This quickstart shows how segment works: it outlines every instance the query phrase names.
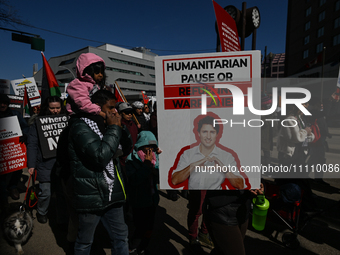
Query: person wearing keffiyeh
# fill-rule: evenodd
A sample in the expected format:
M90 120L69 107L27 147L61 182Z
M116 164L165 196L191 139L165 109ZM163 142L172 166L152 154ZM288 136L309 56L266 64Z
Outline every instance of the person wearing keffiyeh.
M86 113L77 113L72 116L69 123L68 150L73 187L73 204L78 214L79 222L78 234L75 244L74 254L90 254L91 247L93 240L95 230L100 220L108 232L112 246L112 254L128 255L128 230L124 221L123 204L126 199L126 195L124 181L122 177L121 168L118 157L125 151L131 151L131 140L128 132L125 126L121 124L121 117L115 109L116 100L114 96L110 91L104 90L99 90L91 98L92 103L99 105L101 109L106 115L105 119L98 115L94 115Z

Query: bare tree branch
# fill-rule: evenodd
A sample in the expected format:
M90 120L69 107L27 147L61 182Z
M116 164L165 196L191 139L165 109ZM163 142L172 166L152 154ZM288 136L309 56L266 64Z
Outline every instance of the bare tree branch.
M29 26L28 23L23 21L18 14L18 11L10 4L8 0L0 0L0 25L10 25L14 27L16 26L14 25L22 25Z

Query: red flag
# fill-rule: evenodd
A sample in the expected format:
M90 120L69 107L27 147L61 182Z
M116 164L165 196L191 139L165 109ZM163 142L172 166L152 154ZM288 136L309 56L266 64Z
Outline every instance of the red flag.
M217 24L222 51L223 52L239 51L241 50L237 28L235 20L230 16L228 12L214 1L213 0L213 5L214 7Z
M44 52L41 52L43 59L43 76L41 89L42 91L41 97L42 99L42 104L48 96L59 96L60 98L61 94L60 89L56 78L50 66L43 53Z
M149 97L145 94L144 94L143 90L142 93L144 104L147 104L149 100Z
M114 94L116 98L116 102L126 102L126 100L118 85L118 84L115 83L114 86Z
M313 67L311 66L318 64L316 63L322 62L322 57L323 53L320 53L317 57L306 64L306 68L308 68Z
M24 117L30 117L30 102L28 97L27 88L26 90L26 85L24 85L25 89L24 92L23 107L23 112Z

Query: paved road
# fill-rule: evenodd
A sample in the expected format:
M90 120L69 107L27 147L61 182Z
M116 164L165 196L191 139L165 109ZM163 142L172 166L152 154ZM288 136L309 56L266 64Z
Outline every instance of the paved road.
M324 179L325 183L312 182L313 192L317 195L315 199L320 207L326 209L323 213L309 220L303 230L299 231L298 239L300 243L298 250L292 250L283 246L281 238L284 233L289 231L282 222L272 218L267 221L266 229L261 232L255 231L250 225L248 229L245 240L246 253L249 255L256 254L273 254L277 255L296 254L304 254L308 255L317 254L323 254L327 255L340 254L340 244L339 240L340 232L340 179ZM166 192L161 190L161 198L157 213L157 216L154 233L150 246L154 255L187 255L192 254L189 249L186 236L187 232L186 222L187 210L187 200L181 196L178 201L174 202L166 198ZM51 204L51 208L49 214L49 222L45 225L38 223L34 218L34 224L33 235L23 247L26 255L57 255L65 254L66 244L66 232L59 228L56 223L55 211L56 203L53 197ZM340 163L340 129L330 129L333 136L329 141L330 152L327 153L327 163ZM102 247L93 254L110 254L110 244L104 229L100 225L96 231L95 241L96 247ZM0 253L5 255L16 254L14 247L4 240L2 232L0 232ZM207 248L204 248L207 254L211 251ZM24 193L22 193L20 202L24 197ZM15 201L10 200L13 207Z

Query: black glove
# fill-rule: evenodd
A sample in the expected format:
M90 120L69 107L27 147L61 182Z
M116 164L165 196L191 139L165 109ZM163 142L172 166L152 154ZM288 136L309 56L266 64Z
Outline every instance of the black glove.
M27 142L27 137L28 136L24 135L20 137L19 136L19 141L21 144L24 143L26 144Z

